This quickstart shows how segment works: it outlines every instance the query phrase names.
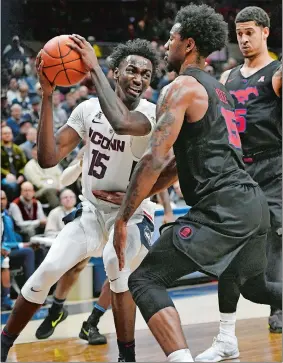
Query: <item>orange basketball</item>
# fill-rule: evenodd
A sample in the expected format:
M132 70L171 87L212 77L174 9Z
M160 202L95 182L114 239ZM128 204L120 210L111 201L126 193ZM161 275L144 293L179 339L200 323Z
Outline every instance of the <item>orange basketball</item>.
M45 75L52 84L59 86L63 86L68 87L76 84L83 80L88 72L87 72L83 63L80 55L77 51L73 50L66 45L66 43L74 43L72 39L70 39L68 35L61 35L51 39L51 40L46 43L42 51L41 56L44 62L43 71Z

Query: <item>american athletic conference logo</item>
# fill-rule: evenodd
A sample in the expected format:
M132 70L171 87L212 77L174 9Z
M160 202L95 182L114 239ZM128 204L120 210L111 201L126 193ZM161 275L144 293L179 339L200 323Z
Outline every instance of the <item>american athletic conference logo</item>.
M187 226L182 226L179 230L178 232L179 236L183 239L187 239L191 238L191 237L193 233L193 229L191 227Z

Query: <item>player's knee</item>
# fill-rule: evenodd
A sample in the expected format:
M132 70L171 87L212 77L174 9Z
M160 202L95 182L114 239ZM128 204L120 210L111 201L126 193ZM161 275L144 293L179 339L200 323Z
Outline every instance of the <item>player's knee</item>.
M130 273L130 269L124 269L123 271L119 271L119 268L117 256L115 252L115 250L113 254L113 251L109 251L109 253L104 253L103 255L103 259L106 272L107 275L110 283L110 290L116 293L121 293L127 291L128 291L128 280Z
M128 286L128 282L130 274L130 270L128 269L122 271L118 271L118 273L112 276L112 280L109 276L110 287L111 291L112 291L115 293L121 293L125 292L129 290ZM118 277L113 277L115 276L117 276Z
M265 295L266 289L266 280L263 278L259 280L257 277L247 281L244 285L240 287L240 291L243 297L248 300L255 303L261 304L265 304L266 302L266 293Z
M130 275L128 285L134 301L139 308L146 322L148 322L151 318L154 315L161 310L168 307L175 307L172 301L169 297L164 283L158 278L156 274L146 273L146 268L140 267Z
M135 302L137 302L138 297L142 294L149 288L155 285L155 283L149 278L147 278L145 273L142 268L138 267L130 276L128 282L128 286L131 293Z
M39 304L43 304L45 300L52 285L57 282L62 275L61 271L58 267L53 261L49 260L44 260L37 270L34 273L27 281L23 287L21 291L22 294L25 299L31 302Z

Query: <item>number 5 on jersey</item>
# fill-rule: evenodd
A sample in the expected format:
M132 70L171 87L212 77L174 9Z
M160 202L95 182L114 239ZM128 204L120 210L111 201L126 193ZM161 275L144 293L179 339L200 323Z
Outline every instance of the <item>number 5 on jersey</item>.
M228 132L229 142L229 144L233 145L235 148L240 149L241 147L241 140L238 132L236 115L233 111L225 109L224 107L221 107L221 113L225 120Z
M103 159L107 161L109 160L110 156L100 153L96 150L92 150L92 159L88 173L88 175L93 176L98 179L102 179L106 173L107 167L102 161Z

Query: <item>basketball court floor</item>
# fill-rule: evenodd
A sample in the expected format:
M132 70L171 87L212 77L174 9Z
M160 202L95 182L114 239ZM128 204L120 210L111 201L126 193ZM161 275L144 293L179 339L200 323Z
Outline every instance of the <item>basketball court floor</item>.
M107 335L108 344L100 346L90 346L78 337L82 321L88 317L88 312L92 309L93 301L68 303L69 317L57 327L54 335L47 340L39 341L35 338L35 332L40 323L47 312L47 307L42 309L28 325L25 329L10 353L8 361L14 362L116 362L118 355L115 331L112 313L110 309L104 314L99 325L100 332ZM219 319L217 293L217 283L212 283L194 286L173 288L169 291L180 314L183 327L189 346L194 357L212 344L213 338L218 333ZM237 317L238 321L236 330L239 341L240 357L232 362L282 362L282 334L270 334L268 330L268 321L269 307L252 303L241 297L238 308ZM141 315L138 310L136 326L136 357L139 362L149 362L166 361L165 356L148 329ZM2 324L7 318L7 314L2 314Z

